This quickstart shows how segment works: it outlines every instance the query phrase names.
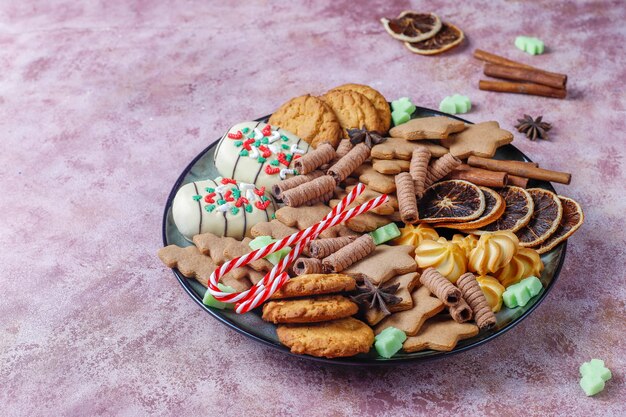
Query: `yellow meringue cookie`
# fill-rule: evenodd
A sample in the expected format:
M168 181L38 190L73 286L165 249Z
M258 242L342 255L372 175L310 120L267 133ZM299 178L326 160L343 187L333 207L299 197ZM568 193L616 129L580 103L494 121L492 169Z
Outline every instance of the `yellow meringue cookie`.
M539 277L544 267L543 263L537 251L529 248L520 247L517 254L512 259L510 263L506 265L494 274L494 277L505 287L515 284L523 279L531 276L535 276Z
M470 258L469 257L471 250L475 248L478 242L478 238L474 235L469 235L465 236L461 234L455 234L452 238L452 242L457 244L465 251L466 257Z
M509 263L518 250L519 245L519 241L517 237L514 233L501 231L481 235L477 245L470 253L468 269L473 272L478 272L479 275L486 275L490 273L494 273Z
M440 273L453 283L463 274L466 272L467 259L465 253L461 247L454 243L447 241L444 237L436 241L432 240L423 240L415 250L415 258L417 263L420 268L425 269L429 267L433 267Z
M479 285L484 294L489 305L494 313L495 313L501 310L503 300L502 296L506 288L495 278L491 276L486 275L484 276L480 276L476 278Z
M439 236L435 229L426 224L419 224L416 226L410 224L406 224L406 226L400 229L401 235L392 242L396 245L410 245L415 247L419 246L422 241L427 240L437 240Z

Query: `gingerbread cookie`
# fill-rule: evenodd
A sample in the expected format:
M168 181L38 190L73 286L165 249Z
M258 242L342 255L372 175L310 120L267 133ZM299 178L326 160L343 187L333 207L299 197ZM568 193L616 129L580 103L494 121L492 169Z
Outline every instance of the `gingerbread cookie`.
M312 206L304 207L290 207L286 206L279 209L275 214L277 219L286 226L293 227L303 230L319 222L331 211L330 207L320 203ZM339 236L354 235L355 233L343 225L339 224L326 230L319 235L320 238L335 237Z
M407 122L395 127L391 129L389 133L391 137L402 138L408 140L437 139L446 139L450 134L460 132L465 129L465 123L457 120L442 116L427 117L412 119Z
M376 208L368 212L382 215L390 215L398 210L398 203L397 199L395 195L388 195L389 198L387 202ZM359 204L365 203L382 195L383 193L378 192L371 189L366 186L364 190L360 195L356 197L355 201ZM346 186L345 193L338 193L336 197L340 199L344 198L347 194L353 190L355 186L353 185Z
M413 152L417 148L422 147L426 147L430 152L433 157L439 157L449 152L448 149L443 146L427 141L407 141L406 139L398 138L388 138L385 142L373 146L371 152L371 157L374 159L392 159L411 160Z
M384 131L384 125L379 118L376 109L370 101L362 94L349 90L335 90L327 92L324 96L320 97L335 113L343 130L343 137L347 139L348 135L347 130L354 128L364 128L369 131Z
M253 237L266 236L270 236L274 239L282 239L295 233L299 231L299 229L292 227L287 226L278 220L274 219L269 222L264 222L258 223L251 228L251 234Z
M263 320L277 324L309 323L328 321L352 316L358 312L358 306L346 297L339 295L326 295L316 297L284 300L270 301L263 305L263 312L262 316Z
M269 190L277 182L294 174L293 166L295 160L309 151L309 144L291 132L270 125L262 122L243 122L231 127L218 143L214 156L214 163L221 176L243 182L254 184L259 188L265 187Z
M359 233L370 232L380 227L388 224L392 222L391 218L371 212L365 212L345 222L345 225L353 231ZM336 207L341 201L337 199L332 199L329 203L332 208ZM348 209L353 208L360 204L355 201L346 208Z
M384 133L388 131L391 123L391 110L389 104L385 98L381 93L369 86L365 85L349 83L351 84L345 84L335 88L332 90L349 90L354 91L363 95L369 100L376 109L379 119L382 123L382 129L381 133Z
M363 164L355 170L352 176L358 177L359 181L367 185L371 189L383 193L391 193L396 191L396 187L394 177L393 175L387 175L379 173L373 168L371 164Z
M403 349L407 352L415 352L430 349L438 351L450 351L454 349L459 341L465 339L472 337L478 334L479 330L476 325L469 323L458 323L445 316L428 320L422 327L420 332L416 335L407 338L403 345Z
M374 341L374 333L368 325L352 317L308 325L279 325L276 330L280 342L289 347L292 353L331 358L352 356L369 351Z
M352 265L343 271L344 274L352 276L358 279L365 277L369 278L373 284L378 285L387 281L395 276L417 271L417 265L412 255L414 248L410 246L391 246L382 244L376 247L375 251L365 258Z
M498 148L513 141L513 134L506 130L500 128L498 122L491 121L469 125L464 131L448 136L450 137L441 141L442 145L448 147L451 154L463 160L471 155L488 158L492 158Z
M388 288L397 285L397 289L393 295L399 298L399 302L387 306L389 311L392 313L411 309L413 306L413 302L411 294L419 282L418 273L414 272L397 276L391 279L383 285ZM367 308L365 312L366 321L371 325L375 325L381 321L386 317L385 313L379 308Z
M333 147L337 146L342 135L342 130L336 115L328 105L318 98L307 94L290 100L285 103L277 110L272 115L269 120L270 124L283 128L297 135L305 141L315 148L320 144L324 142L329 142Z
M229 236L239 239L250 235L250 230L253 225L262 221L269 221L273 215L276 208L272 199L267 196L264 189L257 189L254 185L246 183L240 183L232 179L219 177L214 180L197 181L183 185L177 192L172 204L172 216L179 231L186 239L191 240L194 235L204 233L212 233L218 236Z
M342 274L310 274L303 275L289 279L281 288L272 295L271 300L317 295L328 294L354 290L356 283L355 279L349 276Z
M394 175L398 174L402 172L408 172L410 167L410 161L406 160L396 159L391 159L387 160L383 159L372 159L372 166L374 170L382 174L387 174Z
M388 327L394 327L403 331L410 336L417 334L427 319L437 314L443 310L445 306L439 299L432 297L430 292L427 288L422 286L411 293L413 308L395 313L389 316L379 323L375 328L375 333L378 334Z

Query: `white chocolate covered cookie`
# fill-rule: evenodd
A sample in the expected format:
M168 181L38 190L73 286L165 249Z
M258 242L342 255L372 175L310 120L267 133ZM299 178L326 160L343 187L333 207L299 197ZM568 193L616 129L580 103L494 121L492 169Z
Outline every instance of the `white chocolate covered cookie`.
M265 123L252 121L240 123L230 128L220 141L215 152L214 161L220 175L240 181L254 184L258 187L270 187L279 181L293 175L293 163L295 159L308 152L310 145L290 132Z
M183 185L177 192L172 205L172 213L175 224L182 235L190 241L194 235L209 232L218 236L226 236L241 239L245 236L250 236L250 229L257 223L271 220L276 209L273 199L265 194L265 188L257 189L253 184L238 182L229 178L218 177L214 180L207 180L194 182Z

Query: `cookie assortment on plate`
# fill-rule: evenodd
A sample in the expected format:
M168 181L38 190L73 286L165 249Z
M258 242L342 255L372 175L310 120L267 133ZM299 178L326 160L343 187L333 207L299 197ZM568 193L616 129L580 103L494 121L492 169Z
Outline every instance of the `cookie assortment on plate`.
M178 190L172 205L172 216L179 232L194 245L183 248L171 244L158 252L163 263L207 287L203 302L213 308L234 308L238 314L257 314L276 327L277 339L294 353L330 358L370 353L389 359L399 352L450 351L461 341L498 326L498 311L523 306L543 290L540 278L544 265L539 255L555 248L579 228L585 218L578 202L541 188L528 187L529 179L569 182L569 174L545 170L530 162L491 160L498 148L513 141L513 135L492 121L469 125L441 115L409 120L397 113L394 117L385 97L371 87L357 84L344 84L319 97L305 95L287 101L270 117L269 122L242 122L229 129L217 145L214 163L221 177L185 184ZM408 21L389 22L389 30L418 39L446 27L433 15L407 15ZM394 111L412 112L416 108L405 98Z

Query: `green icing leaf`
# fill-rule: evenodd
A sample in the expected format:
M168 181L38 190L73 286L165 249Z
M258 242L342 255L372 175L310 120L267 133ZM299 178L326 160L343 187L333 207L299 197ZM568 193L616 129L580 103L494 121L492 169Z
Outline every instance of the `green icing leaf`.
M281 148L286 150L290 149L290 146L286 144L281 144Z
M247 127L242 129L242 133L246 134L251 130Z
M281 140L286 142L289 141L289 138L284 135L281 135Z
M211 193L215 192L215 189L210 187L206 187L205 190L207 193Z
M226 203L227 202L223 199L219 199L217 202L218 205L222 205Z
M194 201L198 201L203 197L200 195L195 195L192 197Z
M241 147L243 145L243 141L239 140L238 140L234 142L234 145L237 147Z
M211 212L215 210L216 206L214 205L207 205L206 207L205 205L205 210L210 213Z
M245 149L244 149L240 151L239 154L241 156L248 156L249 154L249 152Z
M261 140L261 143L264 144L269 144L269 139L267 137L263 137Z
M272 160L270 163L270 165L275 166L279 166L280 162L277 160Z
M233 215L237 215L239 213L240 209L237 207L233 207L231 208L231 212Z
M262 157L258 157L257 161L260 163L264 163L266 160L266 158Z
M253 210L253 206L251 204L247 204L245 207L245 211L249 213L251 213Z

